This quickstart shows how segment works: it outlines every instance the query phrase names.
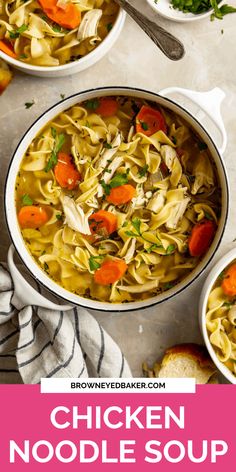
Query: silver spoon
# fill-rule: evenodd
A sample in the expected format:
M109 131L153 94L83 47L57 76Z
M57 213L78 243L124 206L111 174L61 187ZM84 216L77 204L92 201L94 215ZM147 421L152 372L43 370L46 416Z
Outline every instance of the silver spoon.
M127 12L145 32L154 42L169 59L174 60L179 60L184 56L185 52L183 44L176 38L167 31L161 27L157 24L149 20L146 16L141 13L135 8L126 0L115 0L115 2Z

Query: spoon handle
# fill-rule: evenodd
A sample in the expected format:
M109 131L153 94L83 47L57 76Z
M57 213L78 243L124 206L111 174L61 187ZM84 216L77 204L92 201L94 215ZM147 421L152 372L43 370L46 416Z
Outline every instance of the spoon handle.
M169 59L174 60L179 60L184 56L185 52L183 44L180 41L167 31L157 24L150 20L125 0L115 0L117 4L118 4L127 12L129 16L133 18L136 22L145 32L161 50Z

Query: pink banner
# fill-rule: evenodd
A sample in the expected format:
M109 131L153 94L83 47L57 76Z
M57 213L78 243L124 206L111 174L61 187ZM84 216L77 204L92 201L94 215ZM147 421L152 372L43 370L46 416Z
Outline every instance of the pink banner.
M154 470L183 472L195 470L221 472L223 468L231 471L235 469L236 459L235 427L236 421L235 401L236 387L231 385L217 385L197 386L197 394L86 394L40 394L40 386L8 386L2 385L0 389L0 411L1 425L0 448L0 469L5 472L12 471L64 471L66 466L68 471L121 471Z

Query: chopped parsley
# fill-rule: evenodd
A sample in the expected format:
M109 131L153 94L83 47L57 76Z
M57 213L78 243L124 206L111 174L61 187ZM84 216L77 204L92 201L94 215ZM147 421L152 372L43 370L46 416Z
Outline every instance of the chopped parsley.
M61 92L60 96L63 101L65 98L65 94L62 94Z
M58 159L58 154L60 151L65 141L65 136L63 133L57 134L56 130L55 128L51 128L51 132L52 136L54 139L54 146L50 157L48 161L44 170L45 172L49 172L57 163Z
M101 184L103 188L106 195L110 195L111 189L114 188L121 186L128 183L128 170L127 173L121 174L122 173L117 173L111 180L109 183L110 184L106 184L104 180L101 181Z
M62 218L62 214L59 213L57 214L56 215L57 220L61 220Z
M25 104L25 108L28 109L32 107L35 103L35 101L33 100L30 102L26 102Z
M147 164L145 164L139 171L138 173L140 177L144 177L147 173L149 168Z
M28 28L28 26L24 24L18 28L14 31L10 31L9 34L11 39L17 39L20 35L21 34L25 32Z
M206 150L208 147L206 143L199 141L198 143L198 147L200 151Z
M90 99L92 100L87 100L87 103L86 101L85 105L88 110L95 110L99 107L100 103L98 99Z
M102 145L107 149L112 149L112 145L110 143L106 142Z
M149 128L148 124L146 122L140 121L141 126L143 130L147 131Z
M22 197L22 204L25 206L31 206L33 204L33 200L31 198L28 194L24 194Z
M174 253L172 252L174 252L176 248L174 244L170 244L167 248L166 251L166 255L170 255Z
M90 270L93 271L94 271L100 268L101 267L102 259L103 261L103 256L90 256L89 261Z
M113 26L113 24L112 23L108 23L106 26L108 32L110 32Z

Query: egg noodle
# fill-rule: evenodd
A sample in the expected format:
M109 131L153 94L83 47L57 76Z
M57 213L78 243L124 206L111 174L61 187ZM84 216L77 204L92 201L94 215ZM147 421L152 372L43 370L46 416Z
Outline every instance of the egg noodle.
M72 107L56 117L35 137L24 156L16 182L16 204L19 220L24 211L31 217L26 207L33 204L46 214L46 221L37 228L37 223L27 226L27 220L21 228L22 235L29 251L48 276L68 290L85 297L115 303L146 299L173 287L196 267L201 258L190 254L188 245L191 229L202 222L211 222L216 228L220 217L221 195L215 167L206 146L187 124L177 115L165 109L158 108L156 104L121 96L94 99ZM96 275L106 261L122 261L124 270L116 281L100 282ZM148 124L138 119L140 109L149 110L158 114L165 123L166 129L148 133ZM109 216L109 222L116 223L110 231L97 214ZM114 112L103 114L102 107L108 104L114 108ZM65 183L68 165L74 171ZM75 174L78 179L77 186L72 182ZM125 195L131 191L130 197L125 200ZM60 177L61 166L65 171Z
M111 0L61 0L57 1L15 0L0 0L0 49L11 56L26 63L41 66L59 66L80 59L97 47L111 30L116 19L119 7Z

